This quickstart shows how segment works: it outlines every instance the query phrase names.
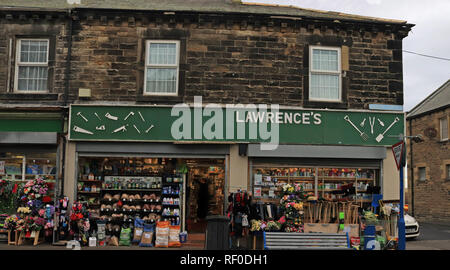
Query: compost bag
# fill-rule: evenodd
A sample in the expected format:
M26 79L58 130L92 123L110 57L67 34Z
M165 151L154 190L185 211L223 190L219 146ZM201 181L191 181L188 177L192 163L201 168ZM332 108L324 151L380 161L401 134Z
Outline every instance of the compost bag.
M153 243L154 228L154 224L143 224L143 230L139 245L141 247L153 247Z

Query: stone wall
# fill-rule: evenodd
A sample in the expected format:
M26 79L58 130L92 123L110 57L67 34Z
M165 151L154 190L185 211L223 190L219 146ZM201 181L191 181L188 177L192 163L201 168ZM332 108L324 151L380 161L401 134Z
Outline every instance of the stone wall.
M414 174L414 214L419 221L428 222L450 222L450 181L447 177L446 172L446 166L450 164L450 145L449 141L440 141L440 126L439 119L443 117L450 118L450 108L429 114L411 120L412 124L412 135L423 134L424 142L418 143L412 142L413 163L412 167L408 167L408 175ZM419 167L424 167L426 171L426 181L419 180ZM434 128L436 131L436 137L427 136L426 128ZM407 146L408 156L408 166L411 166L411 142L408 142L410 146ZM411 196L412 190L412 177L409 177L409 193ZM410 122L408 119L407 124L407 132L410 136Z
M86 11L73 14L72 55L70 65L70 82L69 102L84 103L107 102L149 104L172 104L180 102L192 102L195 95L202 95L204 102L227 103L264 103L317 108L368 109L368 104L375 103L403 105L402 56L402 39L406 35L396 27L349 22L313 21L301 21L284 18L275 19L264 15L223 15L176 14L125 12L119 13ZM34 35L42 33L33 29L51 29L50 33L55 36L55 54L53 82L50 92L58 96L35 96L34 102L51 98L61 101L64 97L64 71L68 49L66 36L68 29L68 20L47 20L42 16L31 25L30 15L20 22L16 14L9 20L1 16L0 32L8 34L0 36L0 92L3 97L2 102L11 102L12 93L5 97L5 93L11 90L6 84L8 73L6 40L10 37L27 31ZM145 40L166 39L181 40L179 96L175 97L163 97L143 95L145 55ZM337 46L342 49L343 85L343 103L308 102L309 74L309 45ZM78 88L91 88L92 97L83 99L78 97Z
M64 96L65 82L66 62L68 50L68 40L66 28L68 21L64 13L13 12L9 13L0 13L0 104L24 104L58 105L63 103ZM21 38L45 38L49 39L49 69L48 71L49 75L48 82L49 92L42 94L32 94L18 93L14 92L16 49L17 40Z

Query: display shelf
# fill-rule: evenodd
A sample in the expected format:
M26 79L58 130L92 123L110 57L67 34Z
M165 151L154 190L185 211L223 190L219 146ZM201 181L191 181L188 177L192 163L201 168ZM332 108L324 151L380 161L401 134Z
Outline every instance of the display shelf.
M100 191L96 192L86 191L77 191L78 194L100 194Z
M100 180L90 180L80 179L77 181L87 183L101 183L104 181Z
M175 207L179 208L181 206L177 204L178 205L172 204L162 204L163 207L167 207L165 206L170 207Z
M161 189L157 189L158 188L154 189L102 189L102 191L131 191L135 192L133 191L151 192L161 192Z

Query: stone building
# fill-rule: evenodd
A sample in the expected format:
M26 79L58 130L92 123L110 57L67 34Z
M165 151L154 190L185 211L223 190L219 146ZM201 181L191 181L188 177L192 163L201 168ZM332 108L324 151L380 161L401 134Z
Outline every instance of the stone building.
M255 176L279 167L281 171L309 172L311 191L318 196L332 196L325 193L350 181L359 186L358 178L380 188L385 200L398 201L398 175L390 147L396 140L388 136L399 134L403 129L403 90L402 41L413 26L405 21L384 19L282 6L248 4L230 0L152 1L136 0L131 6L130 1L81 1L77 4L61 0L37 1L6 1L0 3L0 99L1 121L8 124L0 128L0 142L5 160L28 167L28 159L41 156L56 167L58 172L54 177L60 192L73 200L96 199L83 197L101 187L83 189L82 183L89 174L102 178L106 169L115 167L101 162L126 163L122 158L134 158L133 164L166 164L175 159L173 166L185 164L195 173L187 177L194 178L199 175L212 181L218 200L211 203L215 214L223 214L228 194L240 190L260 193ZM194 133L181 140L175 139L169 132L174 120L167 107L184 102L192 110L196 95L205 103L216 103L223 111L227 104L278 104L282 114L271 113L270 122L280 124L279 150L269 152L260 150L259 144L268 140L262 136L234 138L196 136L197 126L188 127ZM341 183L325 183L327 177L345 174L350 178ZM202 170L206 166L221 168L220 179ZM262 201L271 202L273 191L260 196ZM360 193L354 200L369 200ZM25 124L12 125L16 118ZM328 188L319 192L319 184ZM223 126L222 133L227 132L229 126ZM20 151L22 159L13 157ZM149 118L156 124L149 126Z
M418 220L426 222L450 222L450 214L448 210L450 206L450 161L449 134L448 123L450 119L450 81L448 81L408 112L406 120L406 128L407 134L415 136L421 134L424 141L419 143L411 142L407 145L409 170L409 198L411 209Z

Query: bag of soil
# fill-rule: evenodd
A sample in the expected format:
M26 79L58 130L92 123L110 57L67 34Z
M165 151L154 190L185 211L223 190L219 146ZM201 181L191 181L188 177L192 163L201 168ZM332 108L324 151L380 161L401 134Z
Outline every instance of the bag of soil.
M134 229L133 238L132 242L135 243L139 243L142 237L143 229L144 225L144 221L143 220L139 218L135 218L134 223Z
M120 231L120 236L119 245L124 246L130 246L131 242L131 229L129 228L122 228L121 233Z
M161 221L157 222L156 230L156 234L155 247L168 247L169 233L169 221Z
M173 226L169 226L169 239L168 246L171 247L179 247L181 246L180 237L180 225L171 225Z
M143 224L143 230L139 245L141 247L153 247L153 242L154 228L154 224Z

